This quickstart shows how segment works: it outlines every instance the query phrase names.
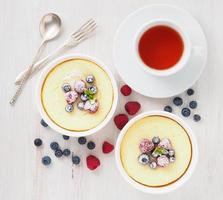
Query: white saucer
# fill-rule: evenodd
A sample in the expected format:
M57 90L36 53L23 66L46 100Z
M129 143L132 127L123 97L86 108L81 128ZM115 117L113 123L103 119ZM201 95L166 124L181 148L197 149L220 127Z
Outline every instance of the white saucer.
M164 98L173 96L183 92L194 84L200 76L205 66L207 55L207 44L205 36L200 25L191 14L184 10L177 7L160 4L154 4L156 5L147 6L137 10L128 16L122 23L118 29L115 37L113 53L115 66L123 80L127 84L140 94L150 97L159 98ZM182 26L189 36L191 42L191 46L199 46L203 50L198 53L192 53L187 65L187 66L177 73L171 76L165 77L157 77L150 74L140 67L136 58L135 45L134 39L137 33L145 23L151 20L157 19L162 18L171 20Z

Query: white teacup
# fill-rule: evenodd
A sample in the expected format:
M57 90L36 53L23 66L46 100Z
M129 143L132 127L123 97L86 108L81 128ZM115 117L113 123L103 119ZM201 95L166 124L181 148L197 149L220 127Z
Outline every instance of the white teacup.
M135 54L139 65L147 72L153 75L158 76L169 76L175 74L179 71L186 67L187 63L190 58L191 50L191 45L189 37L186 31L180 26L171 20L167 19L158 19L150 21L149 22L143 25L136 35L135 42ZM175 30L180 35L183 42L184 50L183 48L183 53L181 57L177 63L173 66L167 69L162 70L158 70L151 67L145 64L142 60L139 54L138 48L139 42L140 39L145 32L146 31L153 27L159 26L161 25L166 26L171 28Z

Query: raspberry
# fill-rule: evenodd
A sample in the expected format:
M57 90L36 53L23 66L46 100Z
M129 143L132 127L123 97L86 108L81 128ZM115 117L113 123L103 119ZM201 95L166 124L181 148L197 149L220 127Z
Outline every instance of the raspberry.
M139 148L142 153L147 153L151 152L154 148L154 145L152 141L148 139L144 139L140 142L139 147Z
M127 115L125 114L119 114L114 117L114 122L118 129L120 130L126 125L129 120Z
M96 157L92 155L88 155L90 156L87 156L86 160L87 166L90 170L95 170L96 168L100 166L100 160Z
M103 153L107 154L111 152L112 150L113 152L114 147L115 146L110 143L106 141L105 141L102 146L102 149Z
M124 96L128 96L132 93L132 89L127 85L123 85L120 90L121 92Z
M129 115L134 115L138 112L141 107L140 103L136 101L129 101L131 102L127 102L125 105L125 109Z

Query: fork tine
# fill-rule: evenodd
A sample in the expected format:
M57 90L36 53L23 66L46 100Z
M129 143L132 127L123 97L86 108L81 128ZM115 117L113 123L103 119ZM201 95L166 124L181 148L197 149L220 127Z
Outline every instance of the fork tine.
M92 19L90 19L82 25L78 30L71 34L72 38L73 36L74 35L83 30L91 24L92 23L96 21Z
M96 27L95 25L94 27L93 27L90 29L84 32L82 32L82 33L75 37L73 38L78 42L83 40L83 39L88 37L90 33L94 31Z
M96 30L97 25L96 22L93 22L93 23L86 27L85 28L85 29L75 33L75 34L72 35L73 38L77 38L83 34L88 33L86 32L93 31L95 28Z

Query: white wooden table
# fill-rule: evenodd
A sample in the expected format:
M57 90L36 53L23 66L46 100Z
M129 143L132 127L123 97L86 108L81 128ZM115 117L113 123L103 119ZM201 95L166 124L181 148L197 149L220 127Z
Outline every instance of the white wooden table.
M130 200L145 199L169 200L176 199L186 200L191 199L215 200L223 198L223 158L222 154L223 130L223 111L222 107L223 97L222 87L223 65L223 28L222 24L223 12L223 1L219 0L101 0L66 0L62 1L48 0L0 0L0 51L1 55L0 78L0 122L1 126L0 135L0 200L80 200L103 200L126 199ZM142 6L153 3L167 3L177 5L190 11L203 26L209 45L208 62L205 70L195 87L197 94L193 97L199 101L198 111L203 117L202 122L197 124L190 120L188 122L194 130L198 139L200 155L198 166L192 178L179 190L166 195L153 196L136 191L125 182L119 174L115 165L114 154L106 155L101 154L101 144L105 139L115 143L118 133L112 122L102 131L95 136L91 137L97 144L97 148L92 152L101 159L102 166L96 171L89 171L84 161L80 167L72 167L70 160L65 158L59 159L54 157L49 147L51 141L58 141L62 147L69 147L83 158L89 153L86 147L80 147L75 139L64 141L60 135L39 125L40 117L37 111L34 96L34 92L37 76L29 83L15 107L11 107L8 102L14 90L13 81L17 74L29 64L40 42L38 27L40 17L47 12L54 12L60 15L63 21L63 32L60 38L49 44L46 53L50 52L60 44L70 32L76 28L87 19L92 17L96 19L99 25L98 31L95 37L89 40L69 52L86 53L97 57L107 64L115 74L120 83L120 79L114 69L112 57L112 45L115 32L119 24L129 13ZM157 100L143 97L135 93L128 99L138 100L143 104L142 110L162 109L164 105L168 103L170 99ZM41 157L48 154L53 158L51 167L47 168L41 164ZM44 143L43 147L37 150L32 144L35 137L41 137ZM128 100L123 98L117 112L122 112L124 102Z

